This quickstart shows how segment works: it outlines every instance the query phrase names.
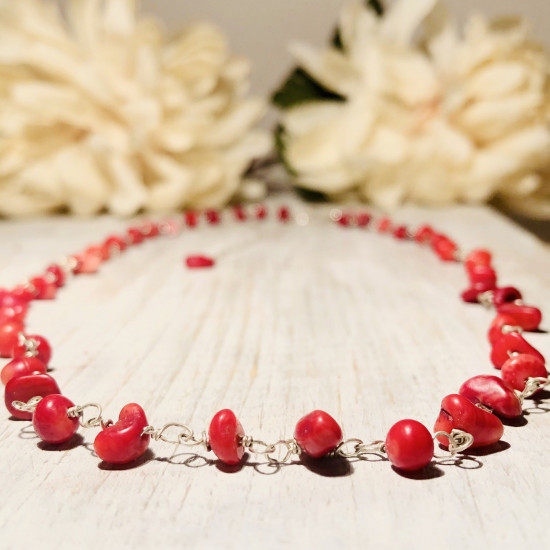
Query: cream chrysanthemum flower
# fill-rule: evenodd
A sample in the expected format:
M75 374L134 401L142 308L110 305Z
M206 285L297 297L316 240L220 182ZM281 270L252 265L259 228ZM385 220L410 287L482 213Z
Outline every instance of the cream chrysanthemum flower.
M343 12L339 28L341 47L333 47L320 53L307 46L297 45L293 50L301 68L332 95L327 99L303 103L284 111L282 118L285 158L302 186L336 196L355 190L378 206L389 208L407 200L428 204L442 204L454 201L481 202L497 196L528 215L550 218L550 60L541 47L530 41L526 24L518 19L488 20L473 16L460 37L449 18L444 4L438 0L398 0L383 17L377 17L371 10L357 3L348 5Z
M249 63L230 54L221 32L207 24L194 24L168 40L158 23L138 16L135 0L70 0L63 16L54 5L43 0L0 0L0 214L29 215L66 207L75 214L88 215L106 209L120 215L130 215L141 209L160 211L183 207L220 206L236 192L251 159L269 150L269 138L263 133L250 130L263 113L264 103L247 97Z

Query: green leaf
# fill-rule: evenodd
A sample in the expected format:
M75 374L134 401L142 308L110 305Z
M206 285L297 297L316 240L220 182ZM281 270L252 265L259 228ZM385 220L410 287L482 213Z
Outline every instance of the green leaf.
M384 13L385 9L382 1L378 0L367 0L367 6L373 10L378 16L382 16Z
M287 109L302 103L319 100L344 101L344 97L329 90L317 82L301 68L296 68L290 75L280 88L273 95L272 100L275 105L282 109Z
M280 160L287 171L289 173L292 175L296 175L296 173L290 165L287 160L285 154L285 130L282 124L278 124L274 131L274 138L276 151Z

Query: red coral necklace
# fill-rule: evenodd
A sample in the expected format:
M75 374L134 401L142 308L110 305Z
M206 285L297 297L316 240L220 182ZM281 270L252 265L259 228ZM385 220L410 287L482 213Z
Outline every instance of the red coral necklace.
M497 312L488 331L491 348L490 359L502 377L481 374L467 380L456 393L443 398L433 435L421 422L410 419L401 420L390 428L384 441L365 442L357 438L344 439L338 422L326 412L317 409L298 420L292 438L267 443L247 434L232 411L225 408L214 415L207 430L197 434L188 426L174 421L158 428L149 424L141 406L132 402L123 407L116 422L103 419L101 406L94 403L76 405L61 392L54 378L47 372L51 354L50 344L43 336L26 334L24 323L32 301L54 299L58 290L66 284L69 276L96 273L103 263L123 253L127 248L164 235L173 236L185 228L194 229L201 223L215 225L231 214L238 222L263 220L269 215L265 205L222 211L186 212L179 218L130 226L123 235L111 235L103 241L48 267L44 273L10 290L0 290L0 356L12 359L2 368L1 379L5 387L5 405L13 417L32 421L36 434L46 443L57 445L72 439L79 427L100 429L94 440L95 453L103 461L114 464L131 463L144 454L152 439L187 446L197 446L213 452L221 462L231 465L239 464L246 450L265 457L269 464L276 465L291 461L303 454L315 459L329 455L347 458L363 457L371 453L385 456L395 468L405 471L418 470L428 465L434 457L434 439L453 455L469 448L493 445L501 439L504 430L501 418L514 418L523 414L522 401L550 384L544 358L523 336L523 332L537 330L541 321L540 309L523 304L521 294L515 287L499 287L490 252L479 248L464 256L451 239L425 224L415 229L393 223L387 216L377 219L365 211L346 213L336 209L331 212L331 220L340 226L369 229L428 247L443 261L463 263L471 285L460 295L464 301L480 303ZM205 268L214 266L214 259L204 256L191 256L186 259L187 268ZM293 220L288 208L283 205L276 210L277 219L283 224Z

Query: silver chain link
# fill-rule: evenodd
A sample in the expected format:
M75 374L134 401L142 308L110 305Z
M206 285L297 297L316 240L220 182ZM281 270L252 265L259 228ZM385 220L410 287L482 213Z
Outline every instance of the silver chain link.
M88 403L81 406L77 405L68 409L67 413L70 418L78 418L80 426L84 428L89 428L100 427L104 428L113 424L113 420L107 420L102 417L102 409L100 405L95 403ZM84 411L91 408L96 409L97 413L86 421L84 418Z
M42 400L42 396L35 396L31 398L26 402L16 400L11 403L14 408L18 410L23 412L34 413L37 405Z
M255 439L251 436L243 436L241 439L241 444L252 453L265 456L271 464L281 464L289 462L294 455L301 455L301 450L295 439L281 439L274 443L267 443L263 441Z
M454 429L450 433L443 431L438 431L433 436L435 440L439 436L443 436L447 438L449 442L448 446L448 450L451 456L464 451L470 447L474 443L474 439L473 435L462 430ZM443 458L443 457L433 454L437 458Z
M369 454L385 454L385 442L381 440L377 440L369 443L365 443L361 439L355 438L351 438L341 442L331 454L345 458L361 458L362 455Z
M183 424L175 422L170 422L158 429L151 425L146 426L142 431L142 435L150 435L153 440L169 443L176 445L195 446L203 446L206 451L210 451L211 449L206 431L201 432L200 436L196 436L191 428ZM169 431L174 428L177 429L177 433L170 435Z

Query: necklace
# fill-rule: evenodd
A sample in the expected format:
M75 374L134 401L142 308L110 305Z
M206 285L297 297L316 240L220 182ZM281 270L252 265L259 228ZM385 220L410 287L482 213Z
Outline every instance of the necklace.
M94 451L101 460L114 464L131 463L144 454L152 440L212 451L221 462L231 465L239 464L247 451L264 457L268 464L277 466L305 455L313 459L331 456L349 459L375 454L387 459L397 469L410 472L427 466L434 459L434 442L438 442L452 456L472 448L495 444L502 437L504 429L501 418L516 418L523 413L522 402L550 384L544 358L523 336L524 331L537 331L542 317L539 309L523 304L521 292L513 287L498 287L491 254L480 248L463 255L454 241L427 225L412 229L404 225L397 225L387 217L375 218L368 212L344 212L335 208L330 215L331 222L345 228L367 229L405 241L415 242L434 252L442 261L463 263L470 285L461 295L463 301L480 304L496 312L488 332L491 349L490 359L502 376L478 375L466 381L456 394L445 396L432 434L422 423L411 419L400 420L390 428L384 440L366 442L358 438L344 439L340 424L325 411L315 410L298 420L292 437L269 444L246 433L233 411L225 408L214 415L207 430L197 433L184 423L170 422L158 428L148 423L146 414L140 405L131 402L123 407L116 422L103 418L101 405L94 403L76 405L61 393L56 381L47 371L52 349L43 336L26 334L24 323L32 301L52 300L71 276L96 273L103 263L120 255L129 248L162 236L174 236L184 229L191 230L202 224L217 225L231 214L238 222L252 221L258 224L268 216L268 209L262 204L223 211L185 212L181 217L132 225L121 235L110 235L103 241L48 267L45 272L10 290L0 290L0 357L11 358L1 371L6 407L13 417L32 421L35 432L46 443L56 445L69 441L80 427L99 429L94 441ZM198 255L185 258L188 269L213 268L215 259ZM287 207L281 205L274 214L281 223L304 223L302 218L293 216Z

